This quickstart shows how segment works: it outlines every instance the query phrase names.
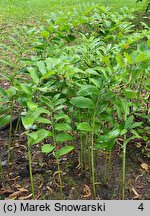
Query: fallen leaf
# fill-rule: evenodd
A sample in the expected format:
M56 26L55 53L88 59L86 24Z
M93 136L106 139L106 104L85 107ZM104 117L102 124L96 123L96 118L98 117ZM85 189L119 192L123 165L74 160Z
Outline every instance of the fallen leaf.
M91 196L91 190L89 186L85 184L83 190L84 195L81 197L86 198L87 198Z
M19 196L19 200L27 200L33 196L31 193L30 195L23 197L24 196L20 197Z
M148 164L146 163L142 163L141 165L142 169L144 169L146 172L148 169Z
M140 195L138 194L136 190L132 187L132 190L135 195L133 198L134 199L138 199Z
M8 199L15 199L19 196L24 192L28 192L28 190L24 188L19 188L18 191L15 192L9 195Z

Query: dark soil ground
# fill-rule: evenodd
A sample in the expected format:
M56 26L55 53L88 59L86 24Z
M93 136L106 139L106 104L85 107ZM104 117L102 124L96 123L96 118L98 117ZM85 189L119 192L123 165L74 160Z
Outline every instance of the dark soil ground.
M36 194L34 199L46 199L50 200L59 199L66 199L70 200L75 199L93 199L91 184L91 178L87 170L85 175L81 174L81 168L79 162L79 158L78 143L75 143L76 149L68 156L64 156L61 160L61 164L63 187L63 194L60 194L58 179L57 166L55 159L52 154L46 156L42 154L40 144L32 147L32 160L33 174ZM14 163L11 161L9 176L7 172L8 142L9 130L0 133L0 151L2 159L2 165L6 181L5 188L2 182L2 178L0 178L0 199L33 199L30 188L30 183L28 161L26 138L22 133L22 129L21 128L18 135L17 133L17 138L14 144L15 148L14 155ZM146 147L144 152L144 148L141 140L137 140L128 144L126 163L126 184L125 199L150 199L150 161L146 156ZM121 140L119 140L111 156L110 168L106 174L105 165L106 158L108 155L104 152L98 152L96 163L96 170L95 168L97 191L97 199L121 199L121 187L122 157ZM13 153L13 148L11 148L11 156Z

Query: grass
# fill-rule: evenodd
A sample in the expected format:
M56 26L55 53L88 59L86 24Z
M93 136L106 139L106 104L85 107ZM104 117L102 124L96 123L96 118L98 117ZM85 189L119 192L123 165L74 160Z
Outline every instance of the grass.
M41 21L50 16L51 13L54 12L60 11L67 12L74 9L78 9L79 10L87 7L94 4L104 4L111 7L115 10L116 10L121 7L126 6L131 8L135 8L143 6L143 3L140 3L136 4L136 0L125 0L127 1L121 0L92 0L94 1L86 0L0 0L0 6L1 10L0 19L1 23L6 24L22 22L25 24L26 23L30 23L33 21L31 20L37 21ZM147 0L145 0L146 3Z

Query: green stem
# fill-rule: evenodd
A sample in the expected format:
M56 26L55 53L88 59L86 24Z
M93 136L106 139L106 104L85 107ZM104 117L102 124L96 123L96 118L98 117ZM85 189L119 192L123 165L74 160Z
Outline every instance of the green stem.
M14 152L16 140L18 128L19 128L20 121L20 117L21 113L22 110L20 109L19 115L17 123L14 134L14 138L12 146L13 147L12 152L12 163L14 163Z
M60 192L62 195L62 183L61 174L60 163L58 158L56 158L57 162L58 170L58 175L60 188Z
M10 170L10 160L11 154L10 150L11 146L12 134L12 120L13 116L12 118L13 112L12 114L13 106L13 99L11 102L10 109L10 113L11 111L10 116L10 128L9 133L8 148L8 166L7 171L9 176Z
M94 157L94 135L95 121L96 110L97 106L98 100L97 100L95 108L93 115L92 129L91 140L91 164L92 178L92 183L93 191L94 199L96 199L96 194L95 179L95 172Z
M125 192L125 173L126 159L126 142L125 144L126 140L126 135L124 135L123 151L123 155L122 166L122 200L124 200Z
M94 199L96 199L96 195L95 180L95 174L94 159L94 133L92 130L91 141L91 161L92 175L92 183L93 191Z
M1 155L0 158L0 171L3 183L3 184L5 188L6 183L4 174L2 166Z
M107 180L107 176L108 170L107 171L108 168L108 153L106 151L105 156L105 160L104 164L105 162L104 167L104 182L105 184Z
M31 190L34 198L35 194L34 186L33 179L32 170L32 166L31 153L31 146L29 142L28 143L28 154L29 168L30 178L31 186Z

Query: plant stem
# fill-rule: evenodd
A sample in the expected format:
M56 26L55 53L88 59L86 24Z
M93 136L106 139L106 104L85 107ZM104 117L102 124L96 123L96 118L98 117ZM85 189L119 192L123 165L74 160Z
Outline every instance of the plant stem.
M32 170L32 166L31 153L31 146L29 142L28 143L28 154L29 168L30 178L31 186L31 190L34 198L35 194L34 186L33 179Z
M58 158L56 158L57 162L58 170L58 175L60 188L60 192L62 195L62 183L61 174L60 163Z
M0 158L0 171L3 183L3 184L5 188L6 183L4 174L2 166L1 155Z
M12 152L12 163L14 163L14 151L16 140L17 133L19 126L20 122L21 108L19 114L19 115L17 123L14 134L14 138L12 146L13 147Z
M94 159L94 133L92 130L91 143L91 161L92 175L92 183L93 189L94 199L96 199L96 195L95 180L95 174Z
M8 164L7 171L9 176L10 170L10 159L11 155L10 150L11 146L12 134L12 120L13 116L12 118L13 113L12 115L13 105L13 100L11 100L10 109L10 113L11 111L10 116L10 128L9 133L8 148Z
M124 200L125 190L125 173L126 159L126 135L124 135L123 151L123 155L122 166L122 200Z

